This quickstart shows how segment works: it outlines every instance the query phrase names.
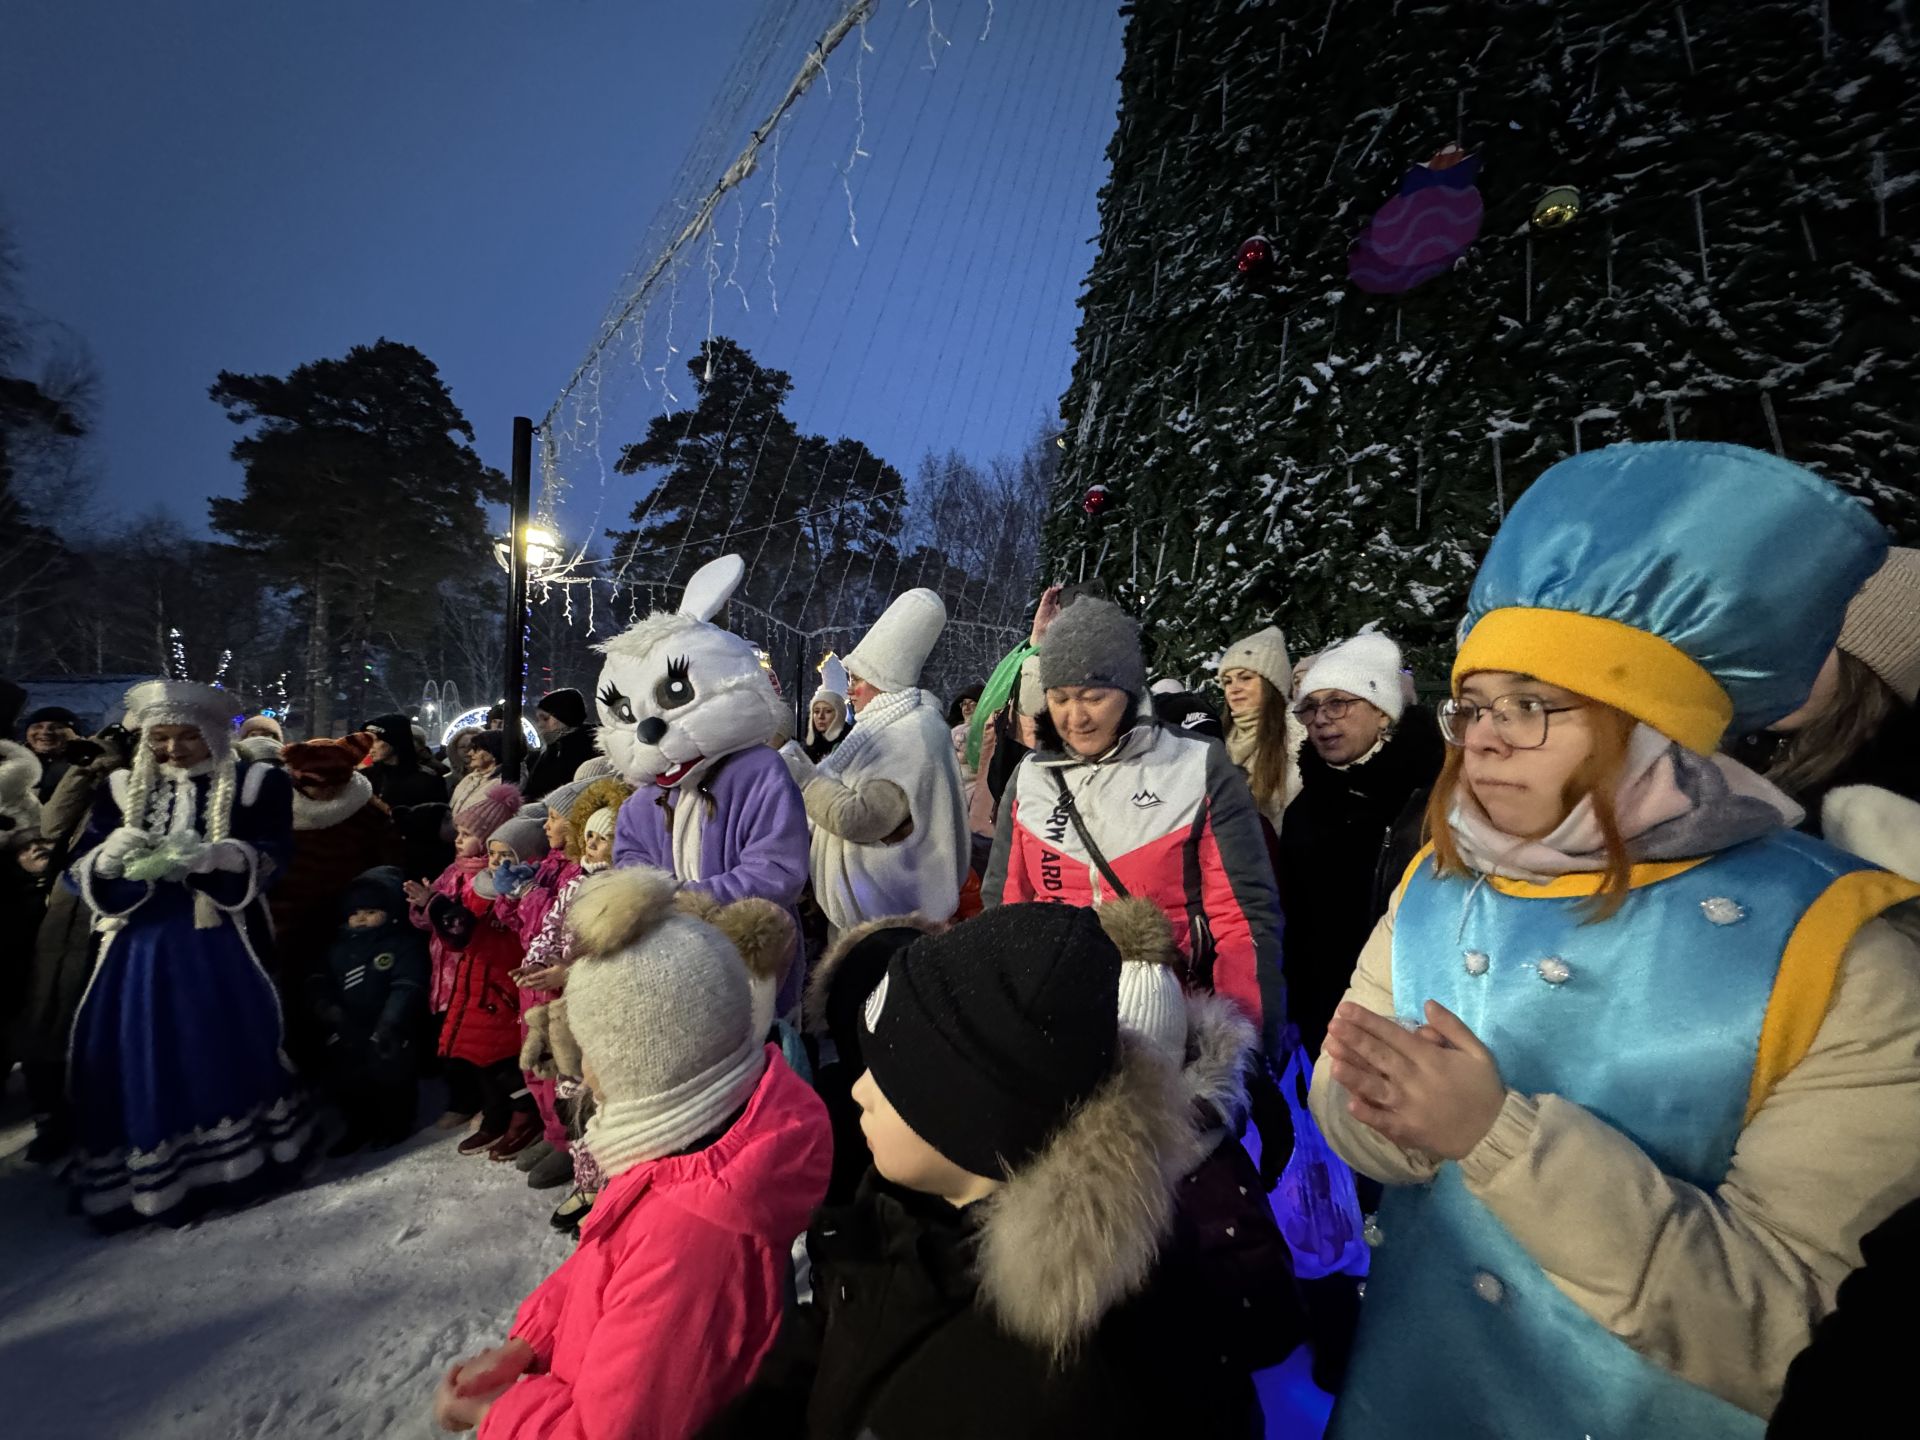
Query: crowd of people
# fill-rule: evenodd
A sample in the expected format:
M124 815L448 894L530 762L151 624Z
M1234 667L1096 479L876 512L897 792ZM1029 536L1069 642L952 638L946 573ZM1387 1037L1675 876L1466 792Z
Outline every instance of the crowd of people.
M34 710L0 755L10 1047L36 1115L31 1160L60 1167L81 1212L106 1228L199 1215L292 1185L335 1156L442 1127L446 1144L565 1194L552 1222L578 1242L487 1350L452 1363L431 1403L439 1427L495 1437L1261 1435L1255 1373L1307 1344L1339 1436L1812 1436L1899 1382L1891 1346L1920 1232L1920 559L1812 472L1742 447L1671 442L1591 451L1548 470L1511 510L1480 569L1449 675L1415 677L1391 637L1369 629L1296 661L1272 625L1225 648L1210 693L1152 669L1139 624L1093 585L1047 589L1028 636L983 681L944 701L920 686L947 615L934 591L906 591L807 696L782 697L755 647L720 623L744 565L724 556L606 648L598 679L539 701L540 752L516 775L498 728L456 733L437 751L403 714L293 743L211 687L155 680L91 737L57 707ZM1364 1265L1306 1265L1300 1227L1365 1211ZM1313 1214L1294 1213L1286 1167L1326 1150Z

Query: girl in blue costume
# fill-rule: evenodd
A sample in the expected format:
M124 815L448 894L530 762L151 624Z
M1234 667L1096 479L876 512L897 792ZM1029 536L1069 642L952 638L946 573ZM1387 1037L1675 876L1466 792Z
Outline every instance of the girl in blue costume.
M70 874L105 935L103 952L79 1010L72 1036L70 1076L81 1144L72 1174L80 1210L104 1229L152 1219L178 1223L215 1205L241 1203L286 1181L310 1140L311 1122L282 1047L282 1016L266 968L272 937L262 892L287 859L291 837L291 786L285 774L270 765L236 762L230 750L229 699L218 689L188 682L154 681L129 691L127 724L144 730L132 770L118 772L97 802Z
M1330 1141L1358 1169L1388 1184L1352 1368L1329 1434L1341 1440L1414 1437L1759 1438L1788 1366L1859 1256L1859 1238L1920 1189L1920 948L1908 927L1920 887L1792 830L1800 812L1772 786L1713 753L1729 725L1754 730L1802 702L1838 632L1846 603L1885 553L1885 537L1860 506L1809 472L1769 455L1722 444L1618 446L1567 460L1541 477L1509 514L1476 580L1441 724L1452 746L1428 813L1430 839L1360 959L1315 1075L1312 1106Z

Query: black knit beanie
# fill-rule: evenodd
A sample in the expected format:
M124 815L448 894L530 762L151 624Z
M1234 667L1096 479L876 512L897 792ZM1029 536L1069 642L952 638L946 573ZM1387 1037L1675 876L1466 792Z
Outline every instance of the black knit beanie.
M1090 908L1029 902L997 907L942 934L923 938L894 958L867 1004L865 1057L876 1084L908 1125L944 1157L975 1175L1000 1179L1033 1159L1072 1111L1095 1092L1114 1069L1118 1045L1117 1007L1121 957Z
M585 723L587 716L585 699L577 689L563 688L545 695L538 703L537 710L543 711L570 729L577 728Z

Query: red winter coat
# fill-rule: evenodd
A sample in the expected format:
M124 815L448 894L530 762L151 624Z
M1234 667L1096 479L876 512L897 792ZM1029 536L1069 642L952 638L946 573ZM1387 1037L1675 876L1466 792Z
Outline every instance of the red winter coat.
M583 1227L578 1248L523 1304L510 1332L533 1346L537 1373L523 1377L492 1406L479 1433L486 1440L685 1440L745 1389L774 1340L781 1318L791 1246L826 1193L832 1141L825 1105L769 1045L767 1070L741 1117L715 1144L697 1152L639 1164L608 1182Z
M1090 762L1057 750L1035 750L1015 769L1003 794L992 855L981 892L985 905L1038 901L1090 906L1114 897L1060 799L1059 784L1066 781L1086 829L1129 895L1150 899L1167 915L1183 958L1189 955L1202 925L1210 932L1215 953L1211 987L1235 1001L1259 1027L1269 1054L1278 1057L1285 1007L1280 957L1281 921L1273 873L1260 828L1260 816L1245 778L1218 742L1161 726L1145 713L1111 754Z
M447 1015L440 1034L439 1053L442 1057L463 1060L483 1067L517 1057L521 1049L520 992L511 975L521 964L525 953L516 933L502 925L494 915L494 900L477 894L473 886L474 874L461 875L452 897L477 918L465 948L452 952L453 972Z

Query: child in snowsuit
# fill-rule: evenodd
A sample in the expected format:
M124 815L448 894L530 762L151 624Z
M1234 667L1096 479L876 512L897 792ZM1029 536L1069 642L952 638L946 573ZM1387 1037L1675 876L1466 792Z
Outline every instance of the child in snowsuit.
M580 1138L592 1103L578 1073L578 1060L565 1031L564 1006L554 1004L565 987L567 971L574 957L572 933L566 922L571 903L585 877L605 871L611 864L614 830L619 807L634 792L625 782L604 777L589 783L573 798L567 820L569 853L577 862L559 888L537 934L531 940L520 978L523 989L523 1021L529 1029L522 1053L522 1068L553 1087L556 1110L566 1117L566 1143L555 1150L567 1156L573 1190L550 1217L555 1229L575 1233L596 1198L600 1182L599 1170ZM538 1168L529 1172L531 1185L542 1189Z
M543 802L545 854L533 865L518 861L494 872L495 917L515 933L528 954L513 976L518 987L522 1048L527 1049L527 1014L551 997L546 990L528 983L533 972L543 968L530 951L546 923L563 888L580 873L577 834L568 811L588 784L576 781L550 791ZM522 1061L523 1078L541 1119L542 1135L515 1158L516 1169L528 1175L532 1188L549 1188L567 1183L572 1175L567 1129L557 1106L554 1081ZM484 877L479 883L483 891L490 886Z
M511 976L524 955L517 937L493 916L495 896L476 887L489 868L487 856L475 853L476 844L487 843L497 866L509 863L516 852L510 841L480 842L482 836L498 837L503 828L524 822L538 839L540 821L515 822L520 796L514 787L500 783L456 818L456 859L431 888L414 881L407 888L414 924L435 934L436 989L441 981L440 963L446 960L446 1011L437 1048L446 1072L449 1110L440 1123L450 1129L479 1113L480 1124L458 1144L461 1155L487 1154L493 1160L511 1159L540 1135L537 1113L525 1090L517 1062L520 1042L518 993Z
M347 1130L329 1153L343 1156L371 1143L377 1147L395 1143L411 1132L418 1098L411 1042L425 1008L430 966L427 942L408 920L400 870L381 866L359 875L344 892L339 906L344 920L328 950L323 968L307 980L309 1005L321 1043L322 1082L345 1119Z
M704 921L676 903L673 876L636 867L592 878L572 903L572 921L580 954L567 981L571 1025L600 1103L587 1138L609 1178L574 1253L524 1302L506 1344L452 1366L435 1398L436 1419L444 1430L479 1426L490 1440L589 1437L688 1437L744 1389L775 1339L787 1290L790 1243L825 1190L831 1137L822 1103L762 1038L750 973L781 974L794 937L785 909L761 898L707 906Z
M1118 1022L1122 957L1093 908L1013 903L899 949L861 1008L864 1073L852 1089L873 1163L850 1204L820 1212L808 1235L815 1301L794 1315L751 1389L704 1435L941 1440L971 1437L1258 1435L1258 1411L1243 1394L1241 1414L1226 1416L1208 1392L1221 1365L1200 1353L1203 1327L1168 1294L1177 1190L1208 1153L1177 1064Z

